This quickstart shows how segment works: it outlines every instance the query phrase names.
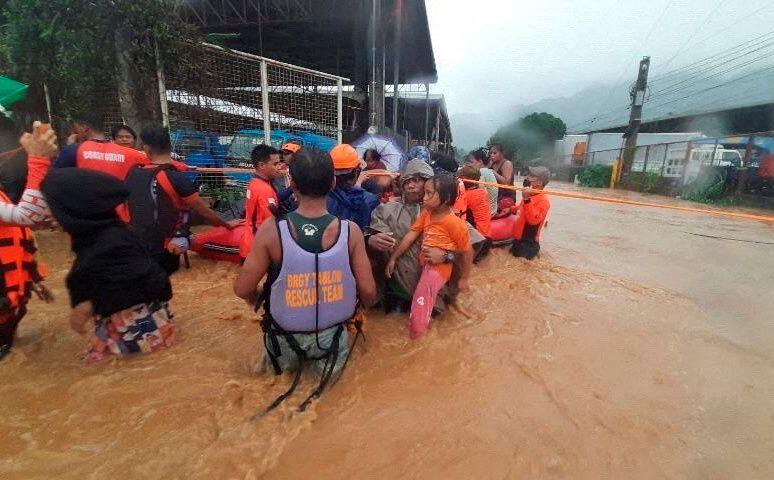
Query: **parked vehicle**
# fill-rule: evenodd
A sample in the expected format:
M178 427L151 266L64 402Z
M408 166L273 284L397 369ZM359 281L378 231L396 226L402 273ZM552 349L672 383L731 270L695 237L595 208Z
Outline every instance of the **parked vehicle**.
M309 132L300 132L298 135L304 143L301 144L309 148L315 148L329 153L337 144L336 140L332 138Z
M172 133L171 138L173 153L181 158L183 162L192 167L223 168L226 156L227 146L220 144L220 136L216 133L191 130L177 130ZM223 175L214 173L198 173L192 172L188 174L190 180L196 183L201 188L218 188L223 186Z
M260 129L245 129L237 132L234 136L225 156L225 167L252 169L251 154L254 147L265 142L264 130ZM290 142L297 143L304 146L303 138L283 130L272 130L270 140L272 146L278 149L284 144ZM252 175L239 173L226 173L228 183L234 184L242 186L246 186Z
M737 167L741 166L744 156L744 150L717 148L707 145L702 145L692 149L685 171L684 183L688 183L695 179L699 174L702 168L711 167Z

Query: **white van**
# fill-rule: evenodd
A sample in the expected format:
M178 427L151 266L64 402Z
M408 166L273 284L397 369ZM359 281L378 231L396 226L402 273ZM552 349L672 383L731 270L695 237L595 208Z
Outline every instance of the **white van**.
M726 149L708 145L706 146L702 145L692 149L687 168L685 170L684 184L690 183L697 177L702 167L712 166L719 167L737 167L741 166L744 156L744 150Z

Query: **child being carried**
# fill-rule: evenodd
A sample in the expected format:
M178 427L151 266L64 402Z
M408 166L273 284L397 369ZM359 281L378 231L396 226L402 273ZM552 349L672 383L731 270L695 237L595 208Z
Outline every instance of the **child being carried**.
M448 252L447 263L429 265L424 257L420 255L420 261L423 266L422 273L412 299L410 318L410 336L415 339L426 333L437 295L440 289L451 279L455 254L460 254L462 258L458 264L461 269L458 287L460 291L468 291L468 280L472 264L472 250L467 224L453 214L451 208L457 196L457 181L452 175L441 175L428 180L425 184L423 210L409 231L392 254L387 266L386 273L389 279L392 275L398 258L422 235L422 251L427 247L440 248Z

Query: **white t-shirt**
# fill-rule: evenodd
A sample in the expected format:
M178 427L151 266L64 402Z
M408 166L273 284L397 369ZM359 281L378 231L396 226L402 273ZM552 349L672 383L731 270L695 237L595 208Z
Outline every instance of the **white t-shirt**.
M488 194L490 210L490 215L496 214L498 210L498 187L487 185L484 187ZM488 168L480 168L480 181L485 182L498 183L493 170Z

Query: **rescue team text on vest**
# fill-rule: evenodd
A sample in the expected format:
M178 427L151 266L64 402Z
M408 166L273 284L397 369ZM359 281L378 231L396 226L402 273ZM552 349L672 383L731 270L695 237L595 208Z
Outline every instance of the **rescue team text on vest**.
M314 305L317 301L315 283L315 272L292 274L287 275L287 287L285 293L285 298L287 306L293 308L301 308ZM343 275L341 270L319 271L319 281L320 303L333 303L338 302L344 299Z

